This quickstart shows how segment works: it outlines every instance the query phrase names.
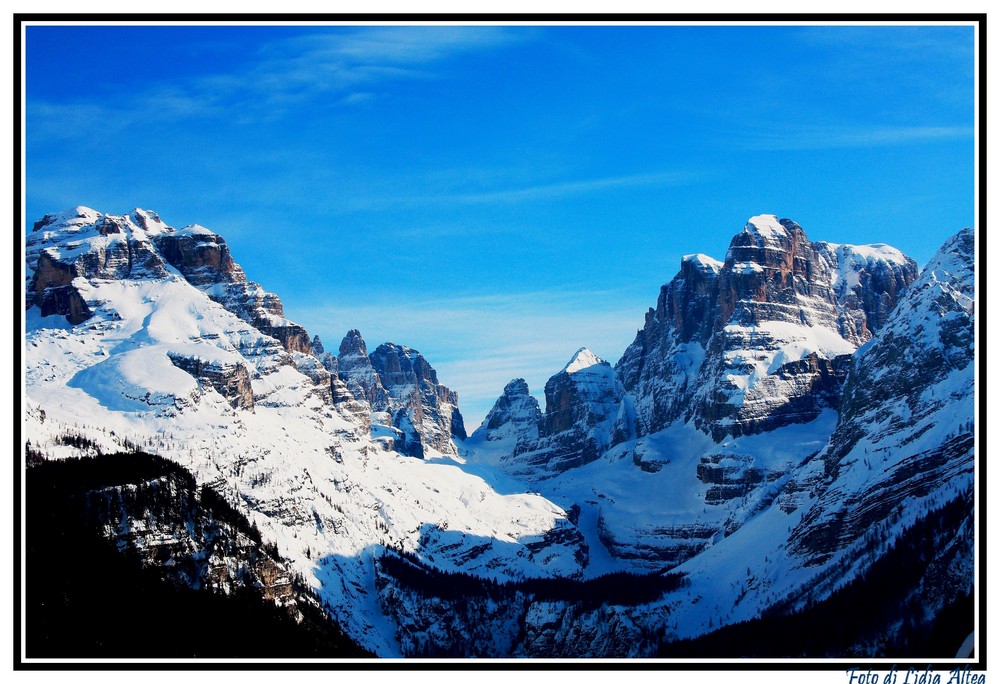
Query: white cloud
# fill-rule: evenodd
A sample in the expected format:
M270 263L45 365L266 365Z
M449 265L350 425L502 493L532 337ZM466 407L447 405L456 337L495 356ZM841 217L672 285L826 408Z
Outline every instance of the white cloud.
M779 151L878 147L930 142L942 140L973 139L974 127L950 126L883 126L879 127L847 126L786 126L752 132L743 135L740 145L745 149Z
M432 64L468 52L495 49L531 38L535 30L493 26L423 26L409 27L354 28L274 41L262 45L255 60L238 71L169 81L113 97L93 99L85 95L59 103L36 100L28 101L29 135L68 137L85 140L97 134L141 123L181 122L192 117L212 116L247 119L279 116L293 106L329 96L331 105L354 105L374 95L372 91L380 84L394 80L433 77Z
M543 184L528 187L509 189L480 193L461 194L449 197L448 201L472 204L489 203L505 203L535 200L546 200L612 189L657 186L671 186L685 184L702 177L702 174L686 171L674 171L618 176Z

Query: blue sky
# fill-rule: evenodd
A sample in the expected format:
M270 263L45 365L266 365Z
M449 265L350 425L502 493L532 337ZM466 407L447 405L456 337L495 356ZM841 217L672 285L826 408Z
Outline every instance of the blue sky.
M457 390L470 426L476 426L509 379L524 376L535 395L581 345L615 363L684 254L701 251L720 259L748 216L769 212L798 221L814 241L893 244L924 264L945 238L974 222L974 60L972 27L766 27L371 26L367 27L111 27L29 26L26 33L26 228L42 214L82 204L110 214L150 208L176 227L199 222L224 236L249 277L282 297L288 315L335 348L348 328L360 328L371 349L386 339L418 348L438 370L441 381Z

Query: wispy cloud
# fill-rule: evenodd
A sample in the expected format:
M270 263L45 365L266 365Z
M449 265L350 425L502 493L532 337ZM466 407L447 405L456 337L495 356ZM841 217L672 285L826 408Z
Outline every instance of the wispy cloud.
M792 34L794 40L814 48L833 48L856 59L889 59L899 62L929 62L944 59L971 60L973 56L972 34L973 26L866 26L850 25L846 26L831 26L801 27Z
M766 130L751 130L742 134L737 146L750 150L782 151L880 147L960 139L974 137L974 127L952 126L876 126L872 127L852 126L802 126L790 125Z
M702 173L686 171L674 171L576 180L536 185L527 187L506 189L481 193L460 194L450 197L448 201L472 204L517 202L554 199L614 189L626 189L655 186L673 186L686 184L704 177Z
M657 187L675 187L705 180L710 175L702 170L682 169L678 170L555 181L548 180L532 182L527 179L520 186L485 190L472 190L464 187L466 178L457 173L452 183L439 179L429 179L417 193L409 189L380 190L374 193L356 193L337 206L340 210L357 211L411 208L428 206L485 205L508 204L552 200L610 191ZM484 188L490 187L489 181L484 178L479 185ZM502 171L491 169L494 174L504 175Z
M375 90L382 84L398 80L435 77L435 64L465 53L495 49L529 39L534 32L504 27L421 26L415 27L357 28L273 41L262 46L253 59L238 70L160 83L144 89L98 100L84 97L60 102L32 100L26 104L31 128L44 137L91 139L96 131L114 131L140 123L178 122L195 117L214 116L243 119L278 117L294 106L324 98L327 106L348 106L361 104L375 96Z

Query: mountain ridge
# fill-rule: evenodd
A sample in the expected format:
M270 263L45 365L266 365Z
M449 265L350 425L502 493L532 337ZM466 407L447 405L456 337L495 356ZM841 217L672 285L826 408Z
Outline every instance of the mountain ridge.
M280 299L247 279L220 236L198 225L176 230L145 209L114 217L81 207L40 219L26 245L26 436L46 459L129 447L153 448L220 492L270 540L288 565L308 579L329 612L361 646L381 655L455 654L463 628L494 635L476 646L475 655L578 656L651 656L663 641L708 633L725 624L826 599L847 581L864 576L895 537L916 525L922 514L967 495L974 483L975 234L966 230L947 243L918 278L912 261L886 245L856 246L811 242L797 223L771 215L754 216L734 238L724 262L689 254L615 368L583 347L546 384L544 413L522 379L511 380L478 431L466 437L457 398L418 351L388 341L369 353L360 331L349 330L336 356L285 315ZM497 606L485 590L456 605L447 626L433 626L449 596L428 596L419 585L439 586L432 573L513 588L539 577L567 584L542 604ZM943 560L908 596L940 595L935 610L971 590L972 536L946 529L931 540ZM621 573L667 573L683 580L642 603L581 602L571 585ZM413 559L421 581L385 554Z

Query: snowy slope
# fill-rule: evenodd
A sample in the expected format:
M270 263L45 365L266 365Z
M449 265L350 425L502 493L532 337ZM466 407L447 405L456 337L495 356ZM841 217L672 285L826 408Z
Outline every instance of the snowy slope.
M111 217L83 208L48 217L29 238L26 253L28 299L25 342L26 405L24 434L34 447L51 458L71 455L59 436L82 432L104 452L134 445L167 457L189 468L201 482L212 482L271 539L296 570L311 578L335 616L361 644L387 656L398 652L394 628L382 616L373 592L372 554L385 545L406 549L441 567L477 571L493 577L579 573L575 542L541 542L547 533L569 526L562 510L541 497L515 492L500 493L479 477L463 472L454 459L437 458L430 448L426 462L383 451L360 419L331 402L329 388L297 369L313 357L291 350L241 317L210 296L219 289L232 293L234 267L198 256L204 264L184 269L199 275L197 288L157 250L153 239L175 233L161 221L146 230L138 219L152 214L138 210L129 216ZM65 316L75 314L50 294L56 288L69 288L90 315L73 326ZM202 277L207 273L221 274L225 287L216 288ZM208 232L191 227L176 233L204 238ZM276 310L276 296L260 297ZM104 236L101 229L113 225L119 230ZM53 302L43 316L39 301ZM134 254L145 257L139 269Z
M946 243L904 295L875 337L854 356L836 429L821 452L795 471L774 505L723 542L682 566L693 579L692 590L710 600L678 616L678 634L698 634L720 624L719 614L728 622L751 617L770 604L781 603L793 607L820 600L865 571L892 541L924 515L957 498L972 498L974 483L974 234L967 228ZM964 550L948 549L951 566L939 578L926 577L918 603L929 613L972 588L973 563L972 537L959 530L943 530L935 541L942 552L952 543L964 544Z

